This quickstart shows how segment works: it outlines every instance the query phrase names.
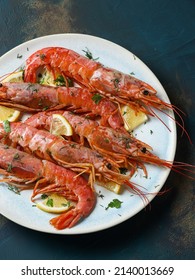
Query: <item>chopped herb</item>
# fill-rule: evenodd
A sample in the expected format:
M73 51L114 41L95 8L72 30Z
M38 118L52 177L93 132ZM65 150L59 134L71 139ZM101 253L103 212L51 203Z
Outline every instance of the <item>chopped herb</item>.
M70 207L70 201L67 201L67 203L62 203L61 205L65 207L68 206L66 207Z
M52 207L53 207L53 199L51 198L49 198L46 203L47 206Z
M49 109L49 106L45 106L43 109L43 111L45 111Z
M5 144L4 149L9 149L9 147L10 146L6 145Z
M11 172L12 170L12 164L8 164L7 171L7 172Z
M97 93L93 95L92 98L92 100L96 103L94 104L99 104L99 103L103 97L99 94Z
M59 75L54 81L57 87L58 86L65 86L69 85L67 86L71 87L73 86L73 81L67 77L65 78L61 75Z
M85 56L89 59L94 60L94 61L99 59L99 57L94 59L92 54L90 50L87 48L85 49L87 50L82 50L85 54Z
M100 190L98 194L97 193L98 197L99 197L103 199L104 197L104 196L101 192Z
M124 111L123 114L123 116L128 112L126 111Z
M20 158L19 154L17 153L16 153L13 158L14 159L16 160Z
M55 82L57 86L62 86L66 85L64 77L61 75L60 75L53 81Z
M116 78L112 80L116 89L118 89L118 87L120 80L117 78Z
M153 131L151 129L150 132L151 136L153 133Z
M17 53L17 58L20 59L22 58L22 55L18 54Z
M130 75L135 75L135 73L133 72L131 72Z
M85 119L91 119L91 116L89 115L84 116Z
M20 195L20 191L16 186L8 185L8 190L12 191L16 194Z
M45 199L49 196L46 194L42 194L41 197L41 199Z
M72 148L76 148L76 144L72 144L71 142L70 147Z
M118 209L122 206L120 205L124 202L117 200L119 199L113 199L108 205L106 208L106 210L109 208L116 208Z
M45 54L40 54L41 61L42 60L44 60L46 56Z
M7 133L11 132L10 123L8 120L4 120L6 121L3 121L3 126L6 133Z

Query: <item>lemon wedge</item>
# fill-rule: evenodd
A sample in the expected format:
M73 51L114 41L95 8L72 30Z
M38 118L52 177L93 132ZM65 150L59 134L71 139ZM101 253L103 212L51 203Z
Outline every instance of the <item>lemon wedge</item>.
M20 115L20 111L16 110L12 108L10 108L3 106L0 105L0 123L1 123L6 120L10 121L8 122L13 122L17 120L18 119ZM23 81L23 71L17 71L19 72L14 72L10 74L5 78L0 82L18 82Z
M20 111L16 110L12 108L10 108L3 106L0 105L0 123L1 123L6 120L10 121L8 122L13 122L17 120L18 119L20 115Z
M72 204L64 197L54 193L54 194L49 195L47 196L39 202L36 203L36 206L41 210L49 213L53 213L57 214L65 212L71 207L72 207Z
M120 185L116 183L111 181L107 182L99 182L98 180L97 184L104 187L110 191L115 193L118 194L120 193L122 188L121 185Z
M148 120L148 118L146 114L140 111L135 111L134 109L127 105L125 105L121 107L121 114L123 118L124 122L124 126L126 130L131 131Z
M40 84L44 85L55 86L55 83L52 73L46 69L42 69L41 71L37 73L37 82Z
M17 71L19 72L14 72L10 74L5 78L0 82L22 82L23 80L23 71Z
M73 134L73 130L72 127L66 118L59 114L53 114L50 128L50 133L60 136L60 135L71 136Z

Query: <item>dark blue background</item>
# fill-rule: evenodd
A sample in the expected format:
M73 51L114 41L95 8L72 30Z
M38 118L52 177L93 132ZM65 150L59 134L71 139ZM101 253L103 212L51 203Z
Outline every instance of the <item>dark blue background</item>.
M40 36L57 33L83 33L98 36L112 41L128 49L144 61L155 74L163 85L172 102L186 113L185 124L193 143L195 142L195 6L195 0L139 0L135 1L119 0L93 0L37 1L1 0L0 9L0 55L21 43ZM195 259L195 223L194 212L195 208L194 197L194 182L172 172L171 173L164 187L172 189L162 196L156 197L151 204L151 209L147 208L131 219L118 226L101 232L83 235L69 236L61 236L42 233L23 228L0 215L0 259ZM180 137L181 130L178 128L178 143L176 156L177 160L195 164L195 158L194 145L190 145L186 136Z

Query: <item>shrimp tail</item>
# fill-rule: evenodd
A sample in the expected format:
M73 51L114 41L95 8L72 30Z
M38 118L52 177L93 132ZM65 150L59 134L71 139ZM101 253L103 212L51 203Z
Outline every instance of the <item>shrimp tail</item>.
M64 213L50 220L50 224L54 226L56 229L61 230L59 229L69 228L73 227L82 217L82 215L77 211L74 210L76 209L73 209L66 213Z

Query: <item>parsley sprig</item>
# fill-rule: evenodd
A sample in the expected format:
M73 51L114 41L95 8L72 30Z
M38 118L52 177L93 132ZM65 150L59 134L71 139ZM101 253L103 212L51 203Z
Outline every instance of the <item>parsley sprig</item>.
M113 199L108 205L106 208L107 211L109 208L117 208L117 209L121 208L121 205L123 202L117 199Z

